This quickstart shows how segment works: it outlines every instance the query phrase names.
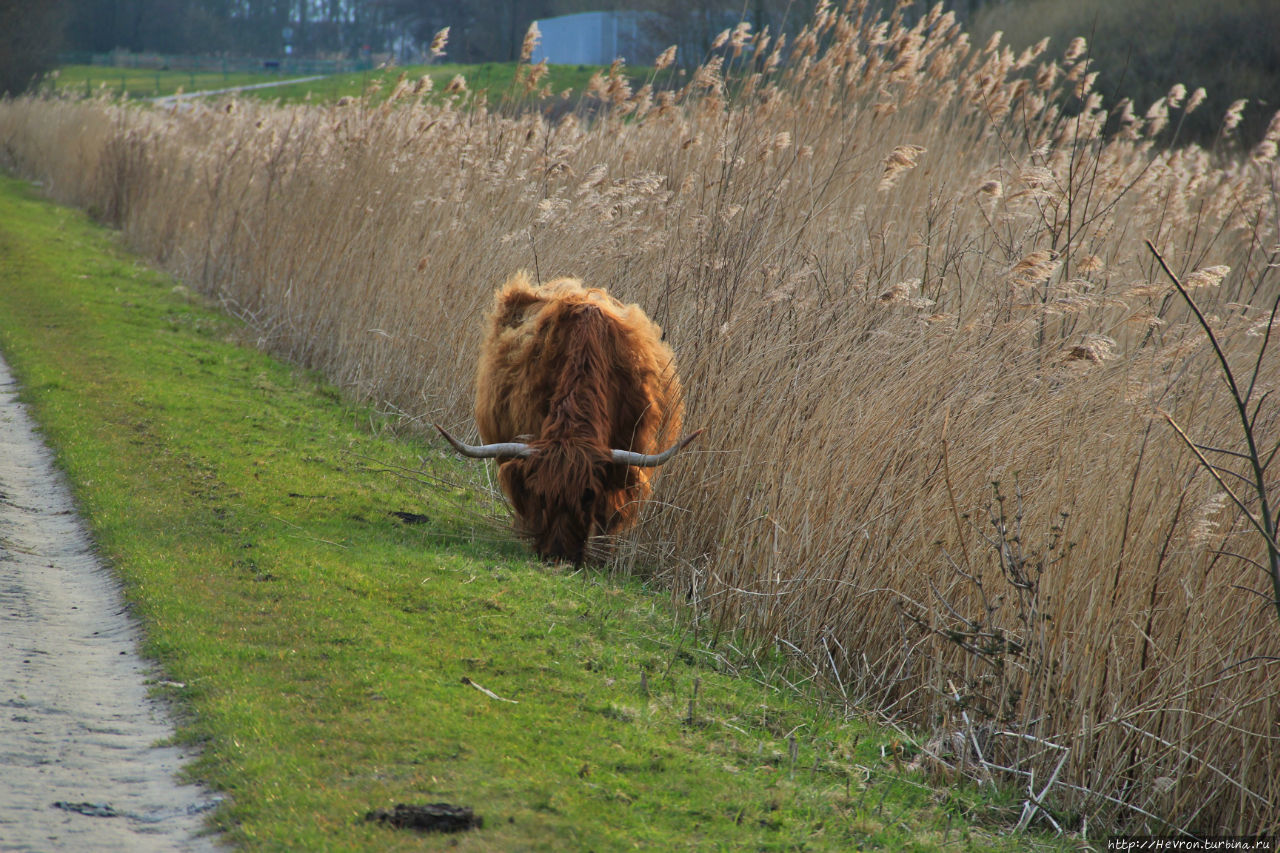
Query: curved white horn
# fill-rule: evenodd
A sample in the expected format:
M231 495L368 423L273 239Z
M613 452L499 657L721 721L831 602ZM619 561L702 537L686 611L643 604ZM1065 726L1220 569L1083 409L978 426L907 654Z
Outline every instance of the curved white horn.
M438 424L434 424L439 431L458 453L471 458L507 458L528 458L536 452L530 445L520 442L508 442L488 444L475 446L466 444L456 439Z
M630 451L615 449L611 450L612 461L617 464L622 464L639 467L658 467L666 462L704 431L701 429L683 438L666 450L657 454L643 454Z

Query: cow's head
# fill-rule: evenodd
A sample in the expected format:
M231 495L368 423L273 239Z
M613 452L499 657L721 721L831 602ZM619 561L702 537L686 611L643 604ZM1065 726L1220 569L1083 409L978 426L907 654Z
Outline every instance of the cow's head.
M500 478L504 491L509 497L523 532L531 539L535 550L543 559L582 562L587 541L593 533L605 528L608 518L607 485L614 466L606 453L559 443L536 446L530 456L503 461L500 468Z
M506 442L475 446L460 442L437 424L437 429L460 454L472 458L492 458L500 460L500 480L524 531L532 539L536 553L545 560L565 560L578 564L583 561L587 541L595 533L607 528L609 518L616 509L610 503L609 496L618 492L615 482L629 467L656 467L662 465L700 434L701 430L688 435L660 454L645 454L624 450L600 450L569 442Z

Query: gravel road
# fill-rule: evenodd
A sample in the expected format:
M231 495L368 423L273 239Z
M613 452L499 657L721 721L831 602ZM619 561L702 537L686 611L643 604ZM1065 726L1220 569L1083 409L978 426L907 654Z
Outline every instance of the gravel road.
M216 797L198 787L178 784L174 776L187 757L181 749L155 746L174 731L163 705L148 697L146 680L155 676L136 653L139 632L127 613L117 580L98 558L64 480L17 397L17 386L6 364L0 358L0 851L129 851L214 851L214 840L198 836L203 815L218 803Z

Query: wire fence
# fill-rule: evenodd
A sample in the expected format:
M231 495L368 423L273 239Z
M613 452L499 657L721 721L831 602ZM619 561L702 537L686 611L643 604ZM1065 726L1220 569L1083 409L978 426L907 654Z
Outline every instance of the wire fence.
M376 63L373 57L328 59L298 58L287 56L265 57L211 56L116 51L108 53L64 53L59 55L59 65L78 65L122 69L141 69L163 71L181 71L224 74L274 72L291 75L329 74L372 69Z

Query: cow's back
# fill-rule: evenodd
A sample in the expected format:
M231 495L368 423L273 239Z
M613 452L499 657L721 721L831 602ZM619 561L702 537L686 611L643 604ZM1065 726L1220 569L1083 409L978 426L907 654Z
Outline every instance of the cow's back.
M484 442L512 441L523 435L538 440L572 341L572 331L564 327L566 317L574 315L573 306L595 306L608 321L615 338L607 382L611 390L608 435L612 447L650 453L663 449L675 441L681 425L682 401L672 350L661 340L661 331L638 306L622 304L600 288L584 288L577 279L560 278L539 286L531 283L526 273L520 271L498 290L488 317L477 375L476 422Z

